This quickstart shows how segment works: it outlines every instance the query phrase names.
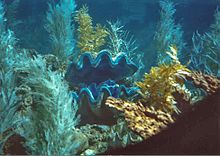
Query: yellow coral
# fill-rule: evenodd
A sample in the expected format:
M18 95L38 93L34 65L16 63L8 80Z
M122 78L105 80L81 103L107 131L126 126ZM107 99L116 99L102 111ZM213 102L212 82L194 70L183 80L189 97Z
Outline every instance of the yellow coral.
M160 110L156 110L152 107L147 107L143 106L140 102L136 103L128 102L129 101L124 101L120 99L116 99L112 97L108 97L106 101L106 105L119 111L123 112L125 119L128 123L128 127L132 130L137 133L141 136L146 139L156 134L165 128L166 128L169 123L173 123L174 121L169 113L164 112Z
M81 53L83 53L87 51L93 52L94 56L95 55L100 51L100 49L106 42L105 38L107 37L109 33L108 33L107 29L99 24L97 24L94 28L93 26L92 19L88 13L88 7L84 6L76 13L75 20L78 24L78 30L77 28L78 38L77 45L80 50Z
M173 60L172 64L166 65L164 64L157 67L153 67L148 75L147 72L144 77L144 81L142 82L137 82L136 85L141 88L140 92L143 97L143 101L149 105L152 106L157 109L161 109L162 110L170 113L177 112L178 110L175 106L175 99L173 96L174 92L182 90L181 92L186 92L181 89L183 89L185 76L189 75L191 72L186 66L182 65L179 61L177 57L177 48L175 47L171 47L171 52L167 52L167 53Z

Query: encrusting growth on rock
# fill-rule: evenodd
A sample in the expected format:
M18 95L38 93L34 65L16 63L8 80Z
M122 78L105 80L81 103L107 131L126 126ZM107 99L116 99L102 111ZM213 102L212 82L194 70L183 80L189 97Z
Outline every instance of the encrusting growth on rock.
M166 128L169 123L173 123L174 121L170 114L164 112L160 110L156 110L152 107L147 107L143 106L140 102L136 103L135 103L124 101L120 99L116 99L112 97L110 97L106 100L106 104L110 107L114 108L119 111L124 113L125 120L128 122L128 126L131 130L135 132L141 136L145 139L146 139L156 134L165 128Z
M193 71L192 74L187 76L187 79L193 81L194 85L197 87L204 89L209 95L215 93L220 86L220 79L219 79L216 77L212 75L205 74L201 72L197 72Z

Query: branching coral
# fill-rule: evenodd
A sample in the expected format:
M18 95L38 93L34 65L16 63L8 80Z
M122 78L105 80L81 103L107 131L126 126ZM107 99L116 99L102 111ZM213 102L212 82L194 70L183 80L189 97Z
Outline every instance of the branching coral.
M61 0L60 3L55 5L49 4L49 8L47 14L47 22L46 26L45 26L50 35L50 37L52 45L52 53L60 59L64 61L73 53L74 45L75 43L73 34L74 28L72 21L72 14L74 13L76 5L74 0Z
M23 79L23 83L27 84L31 89L31 90L28 94L32 96L33 102L30 109L25 113L24 117L27 121L23 126L24 129L20 129L18 132L25 137L27 146L30 150L32 154L41 154L52 155L56 154L60 155L69 154L77 154L83 143L75 137L79 134L74 131L74 129L78 122L78 117L76 117L77 105L72 103L72 98L68 90L68 85L64 81L62 75L58 73L52 71L47 68L45 60L40 56L32 58L28 58L24 53L20 58L20 63L16 65L16 69L17 73L25 71L27 74Z
M98 24L94 27L93 26L92 19L88 13L88 8L85 6L84 5L81 9L80 8L76 14L75 19L75 20L78 24L78 30L77 28L78 38L77 45L79 49L81 54L87 51L89 51L93 53L95 55L102 49L100 49L106 42L106 38L108 35L109 34L106 28Z
M166 127L168 123L173 123L174 121L169 113L166 113L160 110L156 110L152 107L147 107L143 106L140 102L138 103L127 102L122 100L113 98L114 97L110 97L106 100L106 104L110 107L114 108L124 113L125 120L128 122L128 127L141 136L145 139L146 139L156 134Z
M135 55L135 53L138 47L136 41L133 36L131 36L129 32L124 30L123 29L124 26L122 25L120 21L115 21L117 22L113 23L109 21L108 23L110 28L109 29L109 40L110 40L109 44L109 48L112 55L112 56L116 56L121 53L125 53L127 54L129 59L134 59Z
M122 53L126 54L128 58L129 59L135 63L138 67L138 71L132 76L132 80L139 79L140 75L142 75L142 72L144 68L144 65L142 61L143 57L143 54L137 53L138 45L133 35L131 35L129 31L124 30L124 27L118 19L115 23L108 21L109 27L109 34L108 49L112 56L112 57L116 57Z
M193 47L192 52L190 56L191 64L190 63L191 68L195 70L202 71L203 73L217 75L215 76L220 76L220 62L219 64L220 56L220 11L218 10L216 10L215 17L215 21L211 26L211 27L210 31L202 35L197 32L193 35L192 39Z
M171 112L169 113L178 112L178 110L175 105L175 98L173 97L173 93L179 90L182 90L182 92L187 93L185 90L184 86L184 82L185 76L189 75L191 73L190 70L180 63L177 57L177 50L175 47L171 47L171 52L173 53L167 52L169 54L173 61L171 64L167 65L163 64L156 67L151 68L151 70L149 74L145 73L145 78L143 82L139 82L135 83L141 88L141 93L143 97L143 99L147 105L152 106L156 109L160 109L166 112Z
M162 63L169 62L170 60L170 58L168 58L165 52L169 49L169 46L174 44L175 45L179 48L180 53L177 55L180 55L185 45L185 44L183 41L183 31L180 25L179 24L175 24L174 15L176 11L174 3L170 0L160 0L160 8L161 6L160 18L161 18L154 38L158 56L157 58L157 62L160 64Z

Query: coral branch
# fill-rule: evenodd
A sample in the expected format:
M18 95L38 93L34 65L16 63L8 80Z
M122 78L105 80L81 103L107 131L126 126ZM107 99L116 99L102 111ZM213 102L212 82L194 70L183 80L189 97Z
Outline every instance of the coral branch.
M109 33L108 33L107 29L99 24L97 24L94 28L93 26L92 19L88 13L88 7L84 6L79 10L78 9L76 16L75 15L75 20L78 24L78 28L77 30L78 36L78 40L77 45L80 50L80 52L81 54L88 51L93 52L93 55L97 55L97 54L100 50L100 49L106 42L105 38L107 37Z
M171 52L167 52L167 53L173 60L172 64L166 65L160 65L157 67L152 67L149 74L145 73L145 78L143 82L139 82L135 83L141 88L141 92L140 92L143 97L143 101L147 104L151 106L155 107L155 109L160 109L166 112L171 112L169 113L177 112L179 111L175 105L176 103L174 96L173 98L173 93L177 91L181 91L183 93L188 94L188 92L184 86L184 80L187 75L190 75L191 71L185 66L181 64L180 63L177 57L177 50L175 47L171 47Z
M159 64L169 62L170 60L170 58L168 58L165 52L169 49L169 46L174 45L176 45L179 49L180 52L179 55L182 54L182 51L185 46L185 44L183 40L183 32L182 28L179 24L175 24L174 14L176 13L175 4L170 0L160 0L159 3L161 8L160 17L161 18L154 38L158 56L157 60Z
M59 4L55 5L53 5L49 3L49 8L47 14L47 23L45 27L48 32L50 33L50 37L52 45L52 53L56 56L63 61L66 61L68 57L72 54L74 47L75 42L74 39L73 33L74 29L74 27L72 23L72 14L74 13L76 5L74 0L61 0Z

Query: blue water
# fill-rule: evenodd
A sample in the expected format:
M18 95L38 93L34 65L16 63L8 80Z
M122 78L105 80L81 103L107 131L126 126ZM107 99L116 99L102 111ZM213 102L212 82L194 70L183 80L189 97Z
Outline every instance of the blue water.
M120 20L127 30L131 32L134 36L138 42L139 46L139 50L143 52L146 58L154 58L148 60L146 67L149 68L156 62L152 61L155 60L155 54L154 49L152 49L151 43L155 30L157 23L160 18L159 5L157 0L76 0L77 8L79 8L86 3L89 8L89 12L93 19L94 23L100 23L106 26L106 20L115 21ZM45 16L47 9L47 5L50 0L20 0L19 4L14 15L16 20L19 21L12 29L15 33L17 37L21 46L25 48L35 49L39 52L43 54L50 52L48 37L48 33L44 29L45 20ZM184 39L190 46L191 42L192 34L198 30L201 34L207 31L214 18L213 16L216 9L220 4L220 0L190 0L178 1L176 0L176 10L175 19L177 23L180 23L183 28L184 32ZM15 0L6 0L7 5L11 4Z

